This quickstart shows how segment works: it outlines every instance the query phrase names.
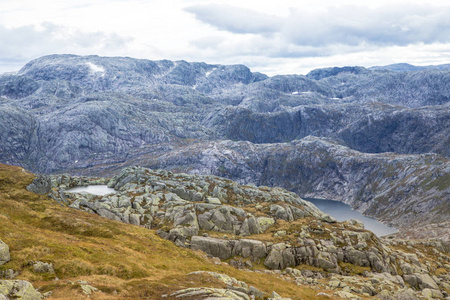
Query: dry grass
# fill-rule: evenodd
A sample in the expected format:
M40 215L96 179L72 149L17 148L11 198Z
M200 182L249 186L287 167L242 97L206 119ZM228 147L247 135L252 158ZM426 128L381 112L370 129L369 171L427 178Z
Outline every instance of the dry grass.
M269 293L276 291L283 296L295 299L312 299L320 291L299 286L271 275L238 270L226 265L215 265L200 253L177 247L169 241L162 240L151 230L102 218L96 215L60 206L49 198L26 191L25 187L33 180L34 176L17 167L0 165L0 238L10 246L12 260L0 268L20 270L19 279L29 280L43 292L52 291L52 296L48 299L87 299L77 281L85 280L102 291L93 294L90 299L160 299L161 295L170 293L183 288L199 286L210 286L215 287L223 285L206 276L191 276L187 273L201 270L225 273ZM29 261L53 262L55 274L37 274L32 271Z

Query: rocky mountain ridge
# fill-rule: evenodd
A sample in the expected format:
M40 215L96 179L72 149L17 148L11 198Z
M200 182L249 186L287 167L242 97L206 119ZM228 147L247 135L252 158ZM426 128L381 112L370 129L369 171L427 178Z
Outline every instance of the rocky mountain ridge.
M449 87L450 71L445 68L415 70L404 72L348 67L315 70L305 76L297 75L269 76L252 72L243 65L228 66L199 63L142 60L129 58L110 58L93 56L53 55L31 61L16 74L0 75L0 127L7 129L0 131L0 162L20 165L37 172L50 173L69 171L90 174L110 175L125 165L137 164L189 172L222 175L242 182L283 186L302 195L325 197L350 203L366 213L399 225L439 222L449 214L448 158L450 154L450 92Z

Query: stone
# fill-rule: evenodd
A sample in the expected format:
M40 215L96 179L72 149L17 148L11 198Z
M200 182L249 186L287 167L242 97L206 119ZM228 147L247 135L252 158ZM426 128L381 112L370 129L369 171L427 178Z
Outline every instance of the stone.
M31 184L26 187L27 190L33 192L37 194L44 195L49 193L52 187L52 183L50 177L48 176L42 175L38 175L33 181Z
M363 252L358 250L352 250L350 249L344 253L345 258L346 256L347 261L353 264L360 266L366 267L370 266L370 263L367 257L366 253Z
M42 295L34 288L30 282L22 280L0 280L0 295L4 295L10 299L33 300L38 300L42 299Z
M436 298L443 299L444 297L442 293L438 290L426 288L422 290L422 295L427 299L431 299Z
M55 272L52 263L48 263L39 261L37 261L33 263L32 267L34 272L37 273L53 273Z
M196 250L201 250L206 253L219 258L223 260L231 257L233 247L230 241L219 239L208 237L196 236L191 237L191 249Z
M275 224L275 220L273 218L267 217L258 217L257 220L257 224L258 224L260 229L260 233L261 233L265 232L268 228Z
M220 199L212 197L207 197L207 198L206 202L212 204L220 205L222 204L220 200Z
M414 300L418 299L415 294L413 290L411 289L405 289L407 290L402 290L398 292L395 293L392 298L396 300Z
M90 296L93 292L95 292L100 291L97 288L87 284L80 284L81 290L82 288L83 293Z
M287 267L295 266L295 258L290 247L288 249L284 243L280 243L272 246L270 251L264 262L265 266L273 270L278 269L276 270L281 270Z
M10 261L10 255L9 246L1 240L0 241L0 266Z
M336 295L344 299L354 299L359 300L362 298L360 297L355 295L349 292L343 291L339 291L335 293L337 294Z
M348 223L357 228L364 229L364 223L362 221L355 219L351 219L347 221Z
M129 223L135 225L140 225L140 215L138 214L130 214L129 217Z
M264 258L267 256L267 250L266 246L263 242L255 240L247 239L240 239L242 240L237 240L233 249L233 251L232 255L235 256L243 256L241 257L246 258L250 257L255 260L255 259L259 259Z
M420 289L424 289L426 288L434 290L439 290L439 288L437 284L432 278L430 275L426 274L417 274L417 276L419 280L419 285Z
M263 300L264 298L264 293L258 289L252 286L250 286L248 292L248 294L254 296L255 300Z

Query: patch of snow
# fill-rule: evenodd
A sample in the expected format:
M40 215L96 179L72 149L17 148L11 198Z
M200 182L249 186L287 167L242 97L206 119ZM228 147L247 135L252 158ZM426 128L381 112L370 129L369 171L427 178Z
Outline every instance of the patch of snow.
M205 73L206 77L210 77L209 76L213 71L217 69L218 68L213 68L212 70L208 71Z
M104 67L93 64L95 63L89 62L87 64L89 67L92 73L103 73L101 74L102 76L105 74L105 70Z
M198 86L198 84L196 84L192 86L192 90L193 88L195 91Z
M291 93L293 94L291 95L295 95L300 94L298 93L300 92L296 91Z

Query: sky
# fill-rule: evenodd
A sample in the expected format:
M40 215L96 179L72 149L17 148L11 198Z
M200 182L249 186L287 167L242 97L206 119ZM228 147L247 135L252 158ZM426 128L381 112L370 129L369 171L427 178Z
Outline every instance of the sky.
M406 63L417 65L450 64L450 0L398 0L357 1L353 0L226 0L38 0L0 0L0 73L17 71L30 60L49 54L67 54L113 56L124 56L155 60L167 59L174 60L201 61L213 64L243 64L255 70L269 75L284 74L305 74L315 68L339 66L370 66Z

